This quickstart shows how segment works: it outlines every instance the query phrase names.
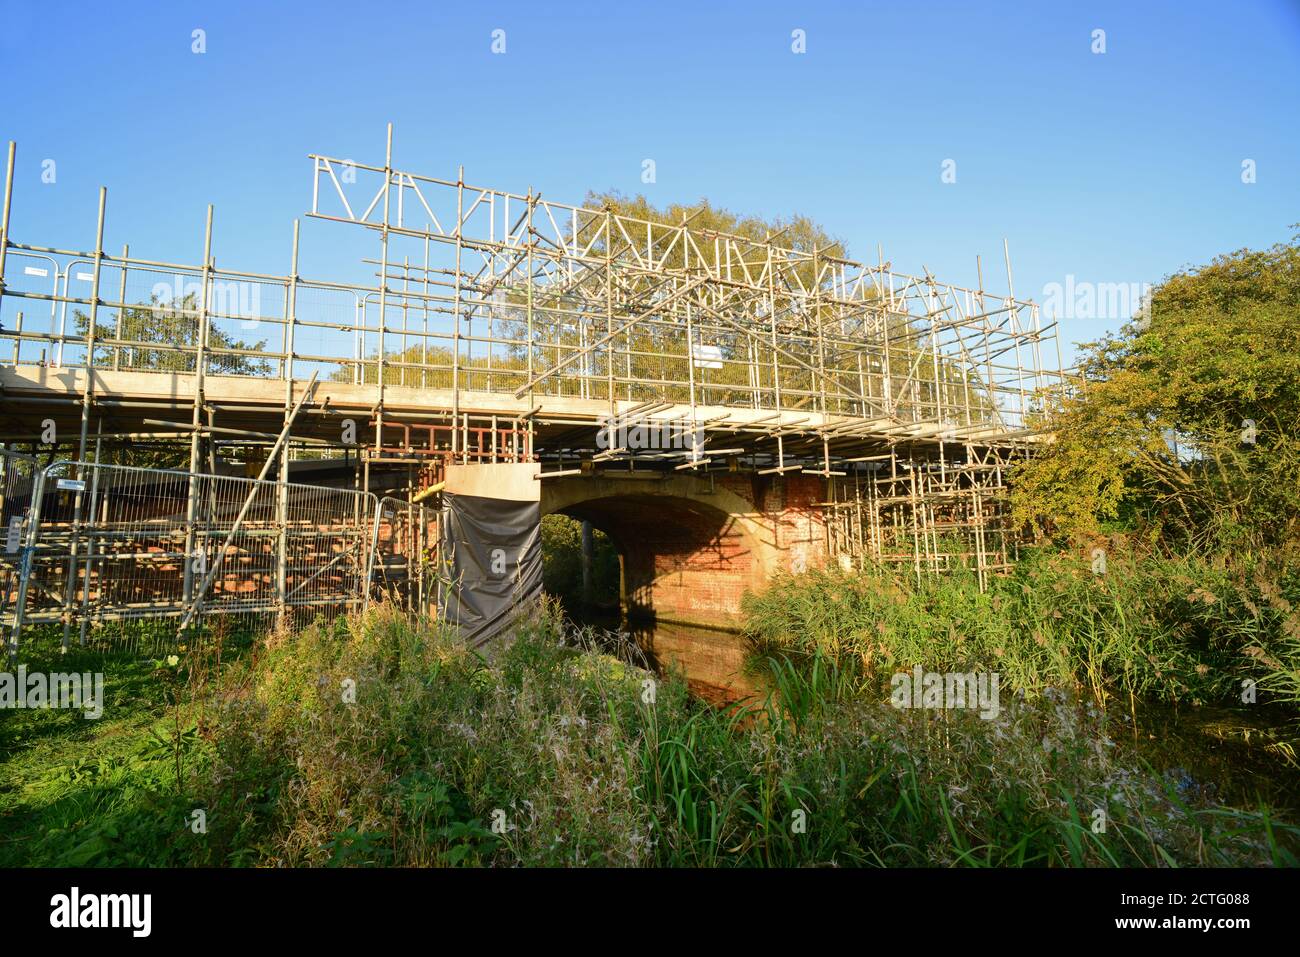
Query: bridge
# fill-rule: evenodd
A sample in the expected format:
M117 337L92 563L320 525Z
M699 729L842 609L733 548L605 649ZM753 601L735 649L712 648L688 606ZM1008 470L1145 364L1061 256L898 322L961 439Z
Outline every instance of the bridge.
M382 166L311 154L309 222L372 234L378 251L362 263L374 281L348 282L300 276L301 223L294 222L286 274L264 274L217 267L209 206L199 264L152 261L104 248L107 190L100 191L93 247L78 249L27 242L14 207L15 144L9 144L0 253L0 444L37 464L66 461L74 484L101 466L170 467L193 476L236 476L273 485L324 487L374 498L378 550L422 522L419 542L443 541L439 523L460 471L477 467L476 494L491 499L495 481L521 488L540 514L565 512L607 531L623 555L623 599L629 611L706 624L735 620L741 594L773 576L824 561L898 563L922 573L968 562L985 581L1013 559L1017 540L1005 518L1006 471L1041 440L1039 412L1061 380L1056 324L1041 321L1037 304L1015 297L1008 256L1004 293L962 287L896 271L891 262L859 263L767 235L741 235L561 203L531 189L520 193L395 168L390 125ZM233 514L200 533L200 483L191 480L175 534L241 556ZM102 605L89 570L57 613L66 626ZM182 617L206 583L196 571L165 610ZM278 580L279 606L290 592L283 544L261 577ZM94 524L93 508L72 509L69 569L78 563L77 529ZM432 550L411 545L400 559L407 584ZM264 518L283 535L290 522L283 492Z

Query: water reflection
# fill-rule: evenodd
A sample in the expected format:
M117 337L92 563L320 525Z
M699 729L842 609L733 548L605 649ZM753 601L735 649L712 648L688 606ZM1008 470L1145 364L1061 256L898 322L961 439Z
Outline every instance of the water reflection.
M677 673L685 680L692 694L709 704L723 706L749 700L758 703L766 692L763 676L754 670L748 659L749 645L738 632L658 621L654 622L620 621L617 616L593 616L583 615L581 623L609 631L620 631L631 638L641 650L650 666L660 674Z
M1120 749L1164 774L1184 798L1196 797L1240 807L1257 807L1261 801L1274 808L1300 809L1300 771L1296 764L1294 718L1283 709L1258 706L1248 708L1182 707L1154 702L1138 702L1132 712L1113 702L1108 712L1113 723L1109 733Z

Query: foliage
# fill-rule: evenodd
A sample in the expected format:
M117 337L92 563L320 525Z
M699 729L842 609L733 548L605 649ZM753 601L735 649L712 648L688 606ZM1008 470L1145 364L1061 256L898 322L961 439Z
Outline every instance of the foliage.
M808 217L744 217L703 200L657 208L646 197L592 192L586 206L638 221L669 227L688 222L696 243L660 241L661 264L652 271L614 269L615 309L612 318L606 311L606 274L602 267L586 267L558 282L554 276L530 284L519 275L500 276L488 301L477 303L463 321L459 360L447 345L448 328L426 339L422 332L389 332L385 339L383 378L387 384L424 388L451 388L453 381L470 391L509 391L527 385L530 375L563 365L563 374L544 378L536 388L542 394L572 394L606 399L612 375L616 399L691 400L707 405L772 403L779 385L783 407L810 407L822 392L823 371L829 389L881 397L888 369L891 398L904 410L914 405L924 415L970 407L976 419L993 411L993 403L978 375L946 356L932 354L932 325L895 313L845 320L833 307L780 284L774 291L775 347L762 324L767 305L756 306L757 335L747 334L713 296L693 296L693 341L719 349L720 369L692 362L682 310L632 308L628 302L651 303L662 299L663 283L716 266L720 249L708 237L721 233L760 242L767 238L796 254L789 268L803 291L818 288L818 266L846 256L845 245ZM585 256L598 263L606 254L625 259L627 245L644 241L640 226L630 227L634 239L615 226L612 248L605 231L605 218L597 214L578 229ZM374 384L380 375L377 345L361 362L360 381ZM353 362L342 362L329 377L348 382L357 374ZM857 345L864 338L878 340L875 354L864 362ZM821 287L828 288L827 273L821 272ZM613 332L608 345L597 341Z
M744 216L721 207L715 207L706 197L689 204L670 204L663 208L657 207L643 194L630 197L615 191L590 191L583 204L589 208L605 209L617 215L664 225L677 225L687 221L692 229L705 233L723 233L762 243L769 238L779 246L809 255L814 253L827 258L842 259L847 257L846 244L828 233L821 225L804 215L766 219L758 216ZM686 253L679 245L669 255L665 264L668 268L683 269L686 264ZM715 265L715 251L710 245L691 252L702 259L703 265ZM814 279L810 264L803 277L810 288ZM598 256L604 253L604 241L598 241Z
M96 323L95 364L101 368L119 366L129 370L193 372L200 334L198 296L192 292L168 301L152 296L149 304L124 308L112 327L101 320ZM226 375L267 376L271 374L271 364L254 356L266 348L266 340L251 343L239 340L221 328L219 319L210 317L207 342L209 374ZM89 316L78 310L74 315L77 335L86 337L89 329Z
M547 593L558 597L571 606L581 603L582 562L581 522L568 516L556 514L543 517L541 521L541 540L543 555L543 584ZM598 529L593 529L592 588L595 603L605 605L618 604L620 589L620 566L618 552L610 538Z
M168 301L153 295L149 304L125 308L109 322L97 320L95 331L94 362L100 368L120 368L125 370L194 373L199 338L198 296L192 292ZM251 343L238 339L219 326L225 319L209 318L207 374L266 377L272 374L272 365L254 354L266 349L266 340ZM102 461L138 467L188 470L190 462L189 437L179 437L174 444L159 443L141 447L126 443L109 442ZM89 316L77 310L73 317L78 336L86 337L89 329Z
M1300 329L1295 320L1300 304L1300 240L1259 251L1244 250L1217 258L1211 264L1170 277L1154 290L1148 316L1087 347L1080 370L1085 384L1073 393L1058 395L1047 424L1056 437L1039 456L1016 470L1013 506L1019 521L1059 537L1096 535L1105 522L1117 519L1172 548L1208 547L1226 552L1295 551L1300 535Z
M1110 541L1104 575L1093 572L1090 556L1046 550L1027 559L983 593L971 572L922 578L877 568L847 575L836 567L778 579L763 594L746 596L747 630L761 651L821 653L877 679L920 665L934 671L997 670L1005 687L1037 695L1052 687L1086 691L1101 705L1114 696L1143 696L1170 702L1239 704L1243 681L1251 680L1283 701L1300 702L1296 637L1300 636L1300 568L1278 569L1259 562L1251 569L1218 567L1209 557L1172 557L1129 545L1117 538Z
M942 865L947 866L1236 864L1294 863L1299 831L1264 809L1218 807L1163 775L1120 759L1103 711L1061 695L1006 703L996 721L959 711L932 713L894 710L850 669L820 654L771 657L772 695L748 708L718 711L694 703L677 679L660 679L652 701L646 695L648 673L575 643L553 611L542 612L489 660L382 607L363 620L321 622L299 634L271 637L216 676L187 661L188 710L201 732L183 739L187 777L178 793L170 738L152 668L112 668L140 683L130 699L114 694L103 726L70 725L67 714L21 714L27 732L0 767L1 863L257 865L261 866L656 865ZM207 833L197 835L183 825L194 807L207 809ZM1099 807L1110 822L1100 834L1089 825Z

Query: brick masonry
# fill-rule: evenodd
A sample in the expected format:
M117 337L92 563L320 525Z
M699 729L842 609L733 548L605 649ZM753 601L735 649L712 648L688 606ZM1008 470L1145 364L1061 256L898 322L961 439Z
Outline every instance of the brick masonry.
M549 481L542 491L542 513L562 512L589 521L609 535L623 556L623 601L629 614L702 625L725 626L739 623L742 596L748 591L760 591L776 571L798 571L824 562L826 533L818 502L824 501L824 481L810 476L774 476L722 475L711 481L691 476L657 480L583 476Z

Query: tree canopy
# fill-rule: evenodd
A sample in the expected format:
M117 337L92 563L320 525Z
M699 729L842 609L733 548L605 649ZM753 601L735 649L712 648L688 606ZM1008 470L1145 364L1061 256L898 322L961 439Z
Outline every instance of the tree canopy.
M101 367L113 364L115 360L125 369L160 371L193 372L199 336L198 297L191 292L167 302L154 295L149 303L124 308L120 317L111 314L112 325L102 319L96 322L94 364ZM268 343L264 340L253 343L242 341L220 327L233 321L210 318L207 345L208 355L207 372L211 374L265 376L272 374L272 366L264 360L240 353L263 351ZM74 315L77 334L85 337L89 328L89 316L79 309ZM110 345L117 340L130 345Z
M1300 238L1263 250L1241 250L1167 278L1153 291L1147 315L1083 349L1082 384L1057 398L1048 421L1056 439L1042 454L1016 471L1014 502L1017 519L1056 536L1093 535L1113 521L1176 545L1295 551L1300 525L1300 289Z

